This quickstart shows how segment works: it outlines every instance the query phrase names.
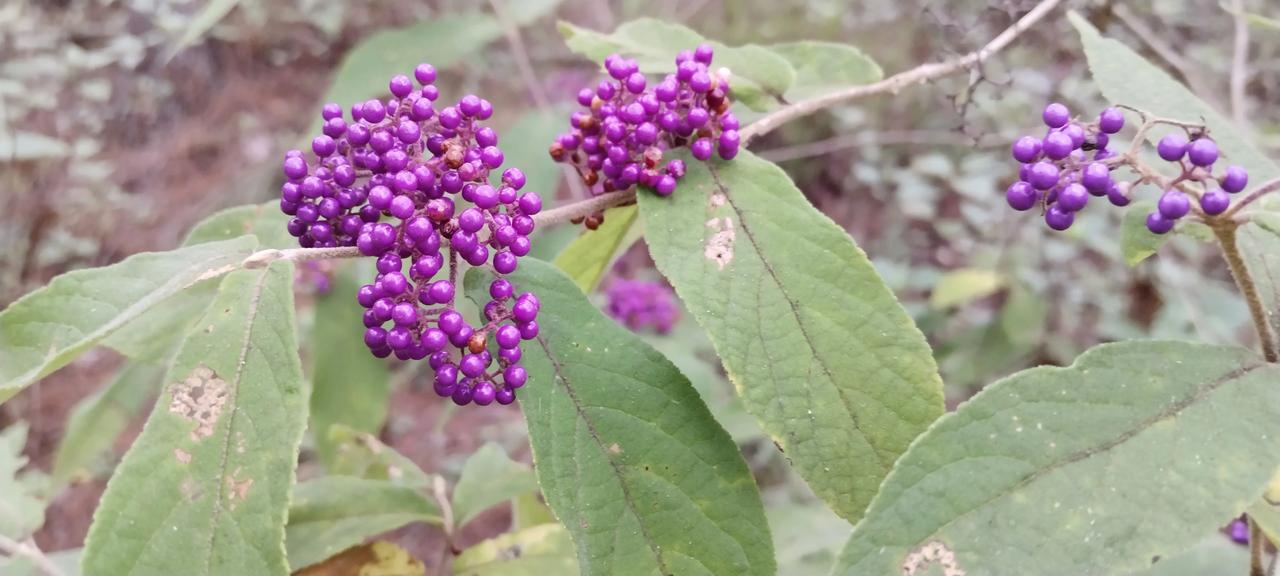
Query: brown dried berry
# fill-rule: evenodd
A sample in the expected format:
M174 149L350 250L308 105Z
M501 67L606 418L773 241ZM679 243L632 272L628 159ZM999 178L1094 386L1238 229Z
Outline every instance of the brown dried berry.
M486 338L484 334L480 332L475 332L469 339L467 345L470 352L474 354L478 354L484 351L486 346Z

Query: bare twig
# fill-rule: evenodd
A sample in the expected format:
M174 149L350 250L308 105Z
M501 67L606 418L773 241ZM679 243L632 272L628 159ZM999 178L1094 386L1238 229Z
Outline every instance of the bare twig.
M957 58L941 62L925 64L872 84L858 86L790 104L766 115L741 131L743 143L748 143L786 123L835 105L883 93L896 93L909 86L929 81L961 71L970 69L980 64L1011 43L1021 34L1043 18L1059 4L1062 0L1044 0L1015 23L978 50Z
M563 223L607 209L634 201L636 197L636 187L625 190L606 193L557 208L540 213L533 218L538 226L549 226Z
M1009 138L1000 137L992 142L983 142L981 137L975 137L951 131L907 130L903 131L857 132L838 135L827 139L767 150L757 153L761 157L774 162L779 162L824 155L841 150L865 146L919 145L982 148L998 146L1005 147Z
M489 0L491 5L503 29L511 49L521 76L537 106L541 109L546 110L550 108L550 101L543 86L538 80L530 62L529 56L518 27L511 19L506 7L506 0Z
M1244 10L1243 0L1233 0L1231 13L1233 14L1235 31L1233 54L1233 60L1230 79L1230 92L1232 116L1237 126L1243 129L1247 129L1247 104L1245 92L1248 74L1249 27Z
M461 553L454 540L456 533L455 521L450 501L447 494L447 487L444 478L440 476L433 477L432 494L439 504L442 514L442 528L444 532L447 545L449 550L453 555L457 555Z
M1112 3L1111 12L1122 25L1126 28L1156 56L1162 60L1189 84L1195 85L1197 81L1196 76L1190 72L1191 68L1179 52L1148 26L1123 3ZM1196 93L1202 93L1200 89L1196 89Z
M32 562L40 572L47 576L65 576L63 571L31 541L22 542L0 535L0 551L11 557L23 556Z

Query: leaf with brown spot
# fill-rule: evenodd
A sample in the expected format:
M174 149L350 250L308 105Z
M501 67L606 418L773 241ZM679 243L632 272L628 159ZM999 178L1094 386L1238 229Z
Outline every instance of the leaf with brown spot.
M651 256L711 340L746 408L785 452L797 472L836 513L849 520L858 520L899 454L943 412L941 381L928 343L867 258L845 231L811 205L781 169L745 150L732 161L698 162L681 153L689 168L676 194L664 198L643 190L637 195Z
M197 326L213 326L212 333L199 329L189 332L170 369L164 390L145 427L112 478L98 508L85 546L84 573L141 576L235 574L239 576L280 575L288 573L284 550L284 525L306 413L295 331L292 264L282 260L264 269L235 271L222 282L216 299Z

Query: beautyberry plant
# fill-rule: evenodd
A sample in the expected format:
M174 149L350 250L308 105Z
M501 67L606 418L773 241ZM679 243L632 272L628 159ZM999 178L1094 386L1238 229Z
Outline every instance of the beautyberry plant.
M1154 234L1165 234L1172 230L1178 220L1193 212L1192 198L1196 199L1198 206L1193 215L1197 217L1221 215L1231 206L1231 194L1242 191L1248 183L1248 172L1241 166L1228 166L1215 176L1212 168L1219 158L1218 147L1201 126L1174 120L1155 118L1137 110L1144 121L1127 152L1118 154L1108 148L1111 138L1125 127L1124 112L1118 106L1104 109L1096 120L1082 123L1072 118L1067 106L1052 102L1043 109L1042 120L1048 128L1043 137L1024 136L1012 143L1012 157L1020 163L1019 180L1006 189L1006 201L1015 210L1026 211L1040 205L1047 225L1054 230L1066 230L1073 224L1076 214L1085 208L1091 196L1106 197L1115 206L1128 206L1136 186L1146 183L1157 185L1163 190L1154 211L1147 215L1146 226ZM1184 131L1164 136L1156 145L1157 156L1177 166L1178 174L1170 179L1144 163L1138 155L1145 134L1155 125L1172 125ZM1116 182L1114 171L1123 167L1131 167L1137 178Z
M289 216L288 230L304 248L355 246L363 256L376 257L376 277L358 290L358 302L364 309L364 341L374 356L430 361L436 393L462 405L510 404L528 376L521 364L521 341L537 337L539 301L533 293L515 294L509 282L497 277L490 286L491 300L483 307L483 317L474 327L456 309L459 260L473 266L489 266L499 275L511 274L531 248L529 237L543 203L537 192L520 192L527 180L522 171L514 167L499 171L505 160L494 129L481 123L494 114L491 102L472 94L437 111L436 69L425 63L415 67L413 79L401 74L390 79L388 100L373 99L351 106L349 122L338 103L323 106L323 133L312 140L313 163L297 150L286 153L280 207ZM491 335L499 347L496 360L486 345Z
M573 165L592 196L626 189L639 185L661 196L670 196L686 173L685 161L678 159L663 160L665 153L673 148L688 147L693 158L707 162L714 154L726 160L736 157L741 144L738 119L731 113L730 72L727 68L712 69L714 50L709 44L701 44L693 50L681 50L675 58L676 70L651 87L636 61L613 53L604 60L604 67L609 76L594 88L583 88L577 95L577 101L584 109L573 113L570 119L572 130L559 136L550 146L549 153L554 161ZM583 218L587 227L593 229L603 222L603 212L597 212Z

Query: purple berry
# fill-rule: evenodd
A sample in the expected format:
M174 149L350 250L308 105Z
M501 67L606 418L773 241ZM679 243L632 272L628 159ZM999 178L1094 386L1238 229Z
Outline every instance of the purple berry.
M1219 154L1218 148L1215 142L1208 138L1199 138L1190 143L1187 149L1187 156L1190 162L1194 165L1202 167L1208 167L1218 160Z
M1119 109L1114 107L1110 107L1103 110L1099 117L1099 131L1105 134L1114 134L1120 131L1124 127L1125 120L1123 112Z
M1202 209L1205 213L1212 216L1220 214L1226 211L1230 204L1230 194L1219 188L1212 188L1203 194L1199 202Z
M1162 138L1157 145L1157 151L1159 156L1166 161L1174 162L1180 160L1186 152L1188 147L1188 142L1184 135L1178 134L1171 134Z
M1104 164L1098 162L1094 162L1085 166L1081 173L1081 182L1087 190L1095 195L1103 195L1111 184L1110 169Z
M1176 220L1186 215L1190 209L1190 202L1186 194L1176 189L1172 189L1165 192L1158 201L1157 207L1159 212L1165 219L1172 220Z
M1151 212L1146 219L1146 225L1149 231L1155 234L1160 235L1167 233L1172 230L1175 224L1175 220L1166 218L1157 212Z
M1222 189L1230 193L1236 193L1241 191L1247 186L1248 180L1248 175L1246 170L1240 166L1233 165L1227 167L1224 174L1220 180L1220 184Z
M1037 189L1042 190L1047 190L1052 188L1058 184L1060 172L1057 166L1045 161L1041 161L1031 165L1028 176L1028 182Z
M1006 192L1006 199L1009 205L1014 209L1020 211L1025 211L1030 209L1036 205L1039 195L1032 185L1026 182L1019 181L1011 185Z
M1070 113L1068 109L1065 105L1055 102L1046 106L1042 114L1042 118L1045 124L1051 128L1060 128L1066 125L1070 119Z
M1040 140L1031 136L1024 136L1015 141L1012 147L1012 155L1018 162L1025 163L1033 162L1040 153L1042 144Z
M1045 219L1048 226L1053 229L1059 231L1063 231L1069 228L1073 224L1075 215L1074 212L1066 210L1055 204L1048 209L1045 214Z
M1077 212L1085 207L1089 198L1089 193L1083 185L1074 183L1063 188L1059 193L1055 206L1059 207L1063 210L1070 212Z

